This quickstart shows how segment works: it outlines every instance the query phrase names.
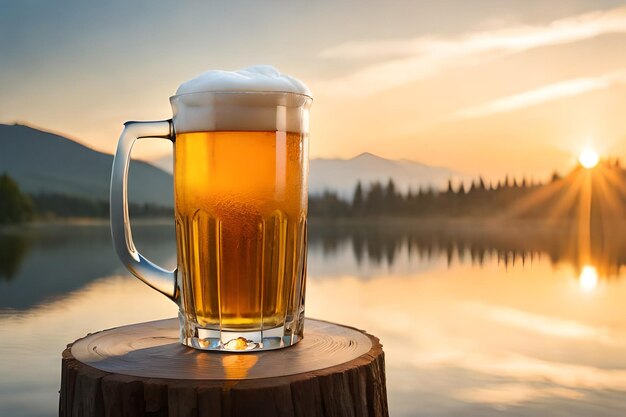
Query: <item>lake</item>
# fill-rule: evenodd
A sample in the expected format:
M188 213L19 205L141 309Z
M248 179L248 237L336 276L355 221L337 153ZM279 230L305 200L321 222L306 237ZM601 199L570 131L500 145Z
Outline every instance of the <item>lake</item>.
M604 233L592 233L588 242L580 242L568 224L531 222L405 222L387 221L338 223L314 222L310 225L306 316L337 322L366 330L382 339L386 356L388 397L391 416L626 416L626 255L624 227L621 223ZM178 307L127 273L113 253L108 225L40 225L0 230L0 416L52 416L57 415L61 352L67 344L88 333L120 325L175 316ZM175 266L174 230L170 224L134 225L135 243L145 255L165 267Z

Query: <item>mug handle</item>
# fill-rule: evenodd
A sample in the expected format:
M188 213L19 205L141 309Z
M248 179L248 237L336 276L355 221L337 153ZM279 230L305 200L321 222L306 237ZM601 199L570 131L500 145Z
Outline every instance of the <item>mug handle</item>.
M143 122L129 121L124 124L124 129L120 137L113 163L110 193L110 215L112 238L116 252L125 267L135 276L150 286L176 302L178 298L177 281L177 268L171 271L161 268L144 257L137 251L133 242L128 211L127 182L131 150L136 140L143 138L162 138L174 141L174 131L171 118L170 120Z

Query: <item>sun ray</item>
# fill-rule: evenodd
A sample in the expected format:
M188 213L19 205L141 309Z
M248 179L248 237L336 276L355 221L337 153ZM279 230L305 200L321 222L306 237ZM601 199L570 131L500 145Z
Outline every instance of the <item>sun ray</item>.
M594 172L593 180L592 251L593 262L597 269L600 277L607 277L612 274L616 274L619 269L619 261L615 261L623 251L615 242L615 236L622 235L618 229L624 225L622 221L624 212L622 184L616 180L616 169L608 164L603 162Z
M620 203L618 194L614 189L610 183L607 175L607 171L605 167L601 166L595 174L593 178L593 184L595 201L597 201L600 209L602 218L617 218L622 214L623 209Z
M505 216L509 218L521 216L525 214L533 208L542 204L546 203L558 193L562 191L567 185L565 182L560 181L555 183L551 183L531 192L529 195L524 197L511 208L505 215Z
M590 170L583 173L583 183L579 195L579 204L577 216L577 228L578 258L582 264L591 264L591 213L592 191L592 178Z
M565 194L561 196L557 203L551 208L547 214L549 220L556 220L565 217L564 214L574 206L582 187L584 178L581 171L573 173L573 178L567 178L563 180L569 182L569 187L566 188Z
M626 171L616 162L600 159L595 164L593 157L586 161L583 157L580 165L564 178L555 180L540 187L527 189L522 195L502 216L504 221L518 217L539 217L555 226L555 232L562 235L561 243L550 252L556 261L562 258L566 259L574 265L580 275L586 267L588 272L593 270L597 280L607 279L619 273L624 258L621 254L626 252L626 241L615 238L626 232ZM503 256L497 256L508 265L511 252L506 252ZM592 287L591 278L584 278L590 282L583 284Z
M626 199L626 183L622 177L621 179L615 169L610 168L606 168L602 170L604 176L607 180L614 187L619 191L620 195L623 199Z

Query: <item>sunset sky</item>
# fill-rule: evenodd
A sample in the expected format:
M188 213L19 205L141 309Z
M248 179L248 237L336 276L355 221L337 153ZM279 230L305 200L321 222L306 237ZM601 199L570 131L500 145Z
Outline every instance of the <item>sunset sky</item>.
M572 167L577 153L588 144L604 155L626 158L626 2L604 1L387 1L232 2L209 1L61 2L0 0L0 123L21 122L66 134L95 149L112 153L124 121L171 118L168 99L180 83L207 69L236 69L255 64L270 64L307 82L315 96L311 119L311 157L351 157L366 151L390 158L405 158L492 178L506 173L543 178L555 169L563 172ZM135 156L150 160L164 153L164 148L151 143L139 145Z

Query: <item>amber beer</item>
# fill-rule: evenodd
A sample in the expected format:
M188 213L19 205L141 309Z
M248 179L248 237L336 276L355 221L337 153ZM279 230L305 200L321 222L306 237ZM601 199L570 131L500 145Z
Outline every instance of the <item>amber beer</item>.
M179 272L183 281L181 299L187 319L203 327L230 330L270 329L292 321L303 293L305 272L307 199L306 178L308 171L308 134L276 131L207 131L177 133L174 147L175 209Z
M233 71L211 70L181 84L170 99L173 119L142 122L126 122L118 143L111 176L111 229L115 250L122 262L131 273L176 303L179 308L180 342L195 349L225 351L271 350L292 346L303 339L305 318L306 233L309 121L312 93L304 83L266 64ZM171 270L160 267L143 256L134 245L128 212L127 181L131 150L136 140L145 138L159 138L174 142L174 185L178 268Z

